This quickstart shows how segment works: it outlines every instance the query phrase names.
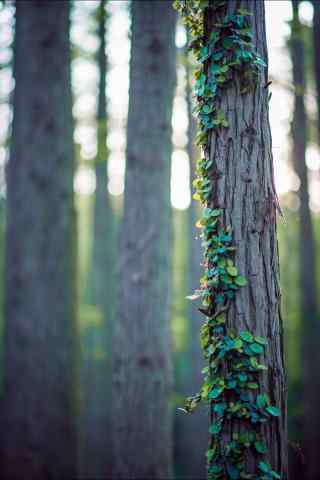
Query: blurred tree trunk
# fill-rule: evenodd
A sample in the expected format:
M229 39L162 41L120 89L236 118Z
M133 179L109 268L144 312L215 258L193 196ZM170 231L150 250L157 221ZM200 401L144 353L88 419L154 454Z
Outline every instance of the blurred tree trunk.
M175 14L170 1L132 2L132 36L129 109L127 139L127 159L123 223L121 233L120 280L119 310L115 325L113 367L113 432L114 438L113 479L172 479L171 463L172 449L169 398L171 378L170 346L168 321L169 305L170 225L170 167L171 145L171 118L175 79Z
M239 81L236 77L226 91L222 90L220 108L227 113L229 128L210 130L208 154L213 163L211 176L213 193L209 203L210 208L222 208L224 226L232 226L233 242L237 248L235 258L237 270L248 279L248 286L240 290L227 312L226 327L237 332L249 330L254 335L260 335L268 340L268 345L262 362L268 367L268 371L259 375L260 392L269 394L272 403L280 408L281 416L268 421L260 430L267 447L266 459L283 480L287 479L286 395L283 355L282 322L280 312L280 290L278 281L279 271L276 226L276 209L278 203L274 185L271 140L268 111L267 68L261 70L253 91L244 94L240 93ZM225 14L233 15L238 7L250 11L254 46L266 63L268 58L266 39L264 2L247 0L226 3ZM205 14L206 36L209 37L220 17L213 9L207 9ZM255 454L251 450L246 455L247 465L256 464ZM230 425L230 432L239 429L239 420L234 420ZM247 430L249 425L241 421L240 429ZM225 432L226 441L230 440L229 432Z
M96 186L94 210L94 228L92 266L92 299L93 303L101 308L106 323L111 316L114 305L114 280L113 275L115 262L114 253L115 232L114 219L107 187L107 169L108 153L106 144L107 134L107 115L106 92L107 56L106 55L106 0L101 0L99 11L99 30L100 46L98 55L99 75L100 73L97 125L98 134L97 139L97 154L95 162L96 178Z
M84 428L82 440L83 444L81 459L81 475L87 478L104 478L111 467L110 431L111 385L111 335L113 311L115 303L115 288L114 267L116 263L115 246L114 218L107 189L107 165L108 153L106 145L107 131L106 77L107 73L106 40L106 0L101 0L98 10L98 32L100 43L97 60L100 75L97 120L97 153L95 161L96 185L94 208L94 218L93 247L90 284L91 294L90 302L99 308L101 315L102 323L90 325L90 342L86 343L84 358L83 399L83 414Z
M319 0L313 0L313 7L314 11L313 22L313 38L314 60L314 69L316 90L317 102L318 126L318 142L320 146L320 4Z
M305 82L304 47L302 37L302 27L299 20L298 9L299 1L293 1L293 14L291 44L291 49L293 72L293 83L295 88L294 109L292 125L293 147L293 160L295 169L300 181L299 194L299 214L300 232L299 247L301 306L302 338L304 427L303 432L304 453L306 457L306 476L308 480L320 478L320 465L318 459L318 447L320 443L320 412L318 407L320 399L320 377L314 374L314 364L320 363L319 344L320 339L319 322L317 307L316 256L314 236L311 213L309 205L308 178L308 171L305 158L307 138L307 120L304 102Z
M75 377L74 363L75 343L74 254L75 248L72 236L74 231L73 182L73 153L69 43L69 1L30 0L16 3L16 31L14 73L16 83L13 105L14 112L11 153L7 169L7 218L5 284L5 394L1 412L0 472L2 478L15 479L74 478L76 462L74 385Z

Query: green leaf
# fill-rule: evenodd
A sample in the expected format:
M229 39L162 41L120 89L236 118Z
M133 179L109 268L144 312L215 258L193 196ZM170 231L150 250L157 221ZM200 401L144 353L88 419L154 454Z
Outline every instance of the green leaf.
M281 479L281 477L278 473L274 471L270 471L269 474L270 475L274 478L275 478L279 480Z
M239 338L237 338L234 343L234 349L239 350L243 347L243 343L241 339Z
M267 473L270 471L270 467L267 463L263 462L259 462L259 465L258 463L259 468L262 472Z
M214 450L213 449L209 449L208 451L207 449L206 455L208 463L211 463L216 454Z
M234 281L237 285L243 287L241 286L245 286L247 285L247 281L245 277L241 276L237 276Z
M280 411L278 407L274 406L268 406L265 410L273 416L278 417L280 416Z
M258 384L255 382L248 382L247 385L248 388L251 389L258 389Z
M259 394L256 399L256 404L258 408L264 408L267 403L267 400L264 394Z
M263 345L267 345L267 341L264 337L258 336L255 337L255 342L260 344Z
M257 361L256 357L252 357L251 359L250 357L250 363L253 368L258 369L259 367L259 365Z
M248 377L246 373L241 372L239 375L239 379L241 382L245 382L246 381Z
M209 394L209 398L212 399L218 398L220 396L224 389L225 388L217 386L213 388Z
M252 15L252 13L245 9L240 8L239 10L238 8L238 12L241 16L245 16Z
M223 416L224 412L227 407L227 404L224 402L220 403L217 403L214 407L215 414L216 412L218 416Z
M217 422L210 425L209 430L209 432L214 435L218 435L220 432L222 427L220 423Z
M237 268L233 266L227 266L226 269L227 273L231 276L236 277L238 274Z
M211 466L210 465L209 472L210 473L214 473L214 474L222 472L222 470L223 470L221 466L215 464Z
M221 212L221 210L219 209L213 209L211 212L211 216L214 217L220 216Z
M254 340L253 335L248 331L242 331L241 333L240 331L239 337L240 335L241 339L248 343L252 343Z
M262 345L261 345L257 343L252 343L249 347L251 351L255 354L262 354L264 350Z
M266 445L262 442L256 441L254 444L256 451L261 454L265 454L267 450L266 447Z

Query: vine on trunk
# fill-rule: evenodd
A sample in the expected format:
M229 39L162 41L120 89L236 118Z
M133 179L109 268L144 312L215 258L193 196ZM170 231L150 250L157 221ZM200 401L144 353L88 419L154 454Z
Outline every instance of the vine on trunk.
M208 365L203 371L204 382L199 393L186 399L185 411L192 412L201 401L209 403L211 416L209 448L207 452L208 478L214 480L233 479L252 479L259 480L280 479L280 475L264 460L267 448L260 433L260 424L280 415L279 409L271 404L268 394L261 393L260 374L268 368L258 361L267 343L265 338L246 331L237 332L225 325L227 312L238 290L248 284L246 278L239 273L235 265L236 248L232 243L232 232L230 227L224 225L222 208L215 208L215 200L211 182L213 162L210 155L210 131L229 127L225 112L218 107L224 90L237 78L242 95L255 89L260 68L267 66L254 50L250 20L250 12L239 8L234 15L226 15L226 1L189 0L176 0L173 5L180 13L192 36L190 45L201 67L195 72L197 105L195 109L199 119L199 131L195 142L202 147L203 157L198 161L196 178L193 183L196 190L193 198L200 201L203 207L202 217L195 226L202 229L202 245L204 249L204 274L200 280L200 288L188 298L192 300L201 298L203 307L198 309L207 317L201 328L201 346ZM205 13L208 9L214 10L217 21L209 36L205 30ZM254 473L246 472L246 459L249 451L253 452L253 457L257 459ZM231 429L231 422L237 428Z

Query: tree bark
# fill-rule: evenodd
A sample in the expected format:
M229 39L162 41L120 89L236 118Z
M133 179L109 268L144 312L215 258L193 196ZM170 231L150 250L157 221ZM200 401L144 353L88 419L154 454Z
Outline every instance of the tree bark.
M305 84L304 46L302 36L302 27L299 20L298 9L299 1L293 1L293 15L291 45L291 49L293 72L293 83L295 88L294 109L292 125L293 147L293 160L295 169L300 181L299 194L299 253L300 275L301 307L302 339L302 345L304 417L303 439L304 453L306 460L305 468L306 479L310 480L320 477L320 468L318 460L318 447L320 440L320 417L319 406L320 379L314 373L314 365L320 360L319 345L320 332L317 303L316 258L315 241L309 202L308 171L306 163L307 128L307 120L304 102Z
M5 289L5 393L1 411L1 431L0 466L2 478L15 479L74 478L76 474L76 454L74 408L74 358L76 338L74 312L74 244L72 237L74 226L73 191L73 153L69 43L69 1L31 1L16 3L16 29L14 73L16 83L13 105L14 113L11 152L7 170L7 213Z
M280 310L280 291L278 279L279 273L276 227L276 210L278 203L274 185L271 140L268 112L267 68L262 70L253 90L245 94L240 93L239 78L235 78L230 87L222 91L218 108L224 111L229 124L228 128L211 130L209 141L209 156L213 163L211 177L213 192L210 207L223 209L223 225L232 227L233 243L237 248L235 259L237 270L248 279L248 286L240 289L227 312L226 323L227 328L234 328L236 332L244 330L266 338L268 343L262 362L268 367L268 371L260 376L258 393L268 393L272 403L280 408L282 417L266 422L260 431L267 447L266 459L283 480L287 479L286 393L283 356L282 325ZM233 15L239 7L252 13L251 20L254 46L267 64L267 59L264 2L248 0L226 2L226 14ZM208 8L205 20L206 35L210 35L218 19L214 10ZM257 461L252 451L247 454L247 462L250 472ZM245 426L229 420L231 432ZM230 440L231 435L226 432L226 439Z
M132 5L132 34L129 107L127 139L127 158L123 223L121 231L120 284L119 309L115 324L113 368L113 479L171 479L171 422L169 408L169 397L171 376L168 323L169 301L170 229L170 167L171 145L171 117L175 78L175 14L169 1L134 1Z

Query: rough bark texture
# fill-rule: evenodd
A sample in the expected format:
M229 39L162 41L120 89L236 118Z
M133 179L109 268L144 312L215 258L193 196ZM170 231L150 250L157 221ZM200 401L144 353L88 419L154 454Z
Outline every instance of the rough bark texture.
M127 142L127 161L123 223L121 233L120 283L119 310L115 322L113 384L113 430L114 438L113 479L171 479L171 422L169 410L170 366L168 316L170 245L170 190L171 117L175 78L175 14L169 1L134 1L132 5L132 35L129 108Z
M238 271L248 279L248 286L240 290L227 313L227 326L239 330L248 330L267 339L268 344L263 362L268 368L267 372L260 377L259 391L268 393L273 404L279 406L282 418L271 420L261 427L268 450L268 459L273 469L280 473L283 480L287 479L286 395L282 339L282 323L280 313L280 290L278 280L279 268L276 229L276 209L277 201L273 177L273 163L271 145L271 135L268 116L268 108L267 69L263 69L254 91L244 95L240 94L237 78L228 89L223 91L220 108L225 111L230 127L212 132L210 142L210 155L213 161L212 181L214 194L212 208L222 208L225 225L232 227L234 243L237 248L235 259ZM243 8L252 13L251 19L254 45L262 57L267 62L264 1L241 0L227 2L227 13L232 14L239 8ZM206 21L207 35L211 32L217 20L210 9ZM248 465L253 464L256 460L248 457Z
M317 102L318 110L317 108L318 120L318 141L320 146L320 2L317 0L313 0L314 17L313 18L313 38L314 60L315 80L316 90Z
M320 380L319 376L314 374L314 366L320 362L319 345L320 331L317 306L316 253L311 213L309 205L308 178L308 171L306 163L307 120L304 102L305 82L304 47L302 37L302 30L298 14L298 2L293 1L293 16L291 46L293 73L293 83L295 87L294 108L292 125L293 143L293 159L295 169L300 181L299 194L299 222L300 226L299 235L299 253L300 275L301 307L302 339L303 374L303 391L304 423L303 434L304 454L306 458L305 474L308 480L320 478L320 467L318 457L318 449L320 441L320 414L319 410Z
M1 411L1 429L0 468L2 478L15 479L74 478L76 461L73 384L74 380L74 306L72 236L74 220L73 201L73 155L69 45L69 1L31 0L16 3L16 31L14 73L16 82L13 105L14 113L11 152L7 172L7 219L5 285L5 393Z
M99 33L100 45L98 53L98 63L100 76L97 121L97 152L95 169L96 175L96 187L94 207L94 224L91 281L91 295L90 302L97 306L101 312L101 325L91 325L84 355L83 376L83 421L84 425L81 461L81 475L87 478L104 478L108 471L110 474L111 454L110 398L111 394L111 329L113 310L115 302L115 288L114 267L116 263L115 252L114 220L107 189L107 160L108 154L106 145L107 127L106 82L107 68L106 45L106 0L101 0L98 11Z

